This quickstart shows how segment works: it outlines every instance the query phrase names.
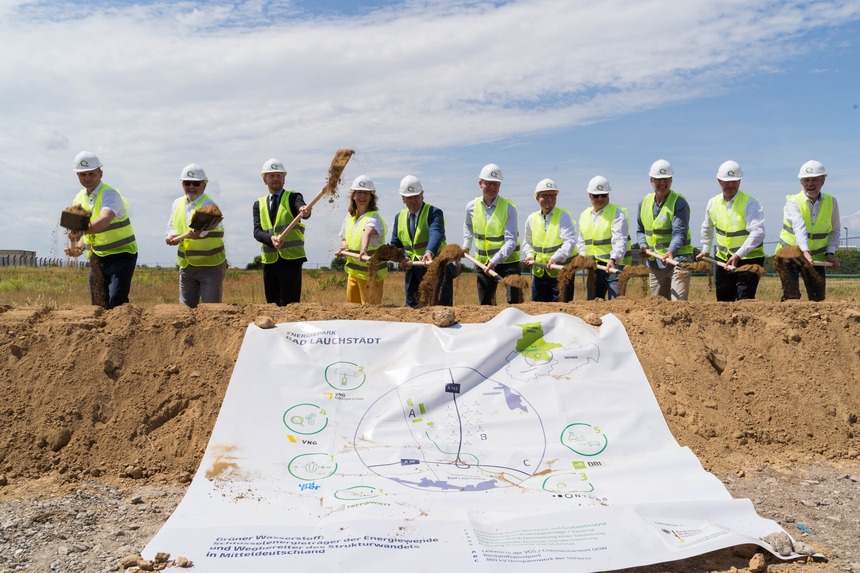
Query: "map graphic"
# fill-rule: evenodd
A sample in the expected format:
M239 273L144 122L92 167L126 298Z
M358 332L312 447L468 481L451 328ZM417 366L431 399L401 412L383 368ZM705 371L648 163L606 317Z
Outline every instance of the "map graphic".
M517 324L522 329L523 335L516 343L516 348L506 357L509 363L505 371L513 380L530 381L545 376L557 378L567 376L575 370L591 361L598 364L600 355L599 347L594 344L581 345L575 341L563 345L556 342L546 341L543 328L540 322Z
M454 367L427 372L409 380L383 395L368 408L358 425L354 440L355 450L364 465L377 475L406 486L427 491L450 492L481 491L518 485L538 471L546 451L546 438L541 418L524 396L513 388L485 377L476 370L466 367Z

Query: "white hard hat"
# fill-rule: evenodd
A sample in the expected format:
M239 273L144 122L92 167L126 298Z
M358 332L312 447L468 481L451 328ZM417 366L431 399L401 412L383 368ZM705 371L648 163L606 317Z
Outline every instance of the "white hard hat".
M283 163L277 159L271 158L264 163L261 169L261 174L272 173L282 173L286 174L287 172Z
M609 194L611 191L611 187L607 179L603 176L598 175L592 178L589 182L587 188L588 194L601 195Z
M351 185L350 190L366 190L371 192L375 194L375 186L372 180L366 175L361 175L356 177Z
M827 174L824 166L821 162L814 160L810 160L803 164L800 169L798 176L801 179L821 176L825 176Z
M734 161L730 160L721 164L717 173L717 179L723 181L739 181L743 176L743 171L741 165Z
M499 182L503 181L503 177L502 172L499 166L495 164L491 163L483 167L480 173L479 180L492 181Z
M205 171L199 165L192 163L184 167L180 175L180 180L185 181L208 181Z
M76 172L82 172L91 171L102 167L102 164L99 159L94 153L87 151L82 151L75 157L73 170Z
M667 160L659 159L653 163L650 169L649 174L650 177L659 179L664 178L673 178L673 169L671 165Z
M553 180L549 178L545 178L538 182L535 188L534 194L536 199L541 192L550 191L554 191L558 194L559 190L556 184Z
M401 180L399 187L399 193L401 196L408 197L416 196L424 192L423 186L416 176L408 175Z

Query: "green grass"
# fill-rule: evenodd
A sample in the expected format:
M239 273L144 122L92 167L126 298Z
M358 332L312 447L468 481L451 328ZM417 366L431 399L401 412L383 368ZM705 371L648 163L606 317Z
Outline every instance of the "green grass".
M18 306L39 305L54 307L85 305L90 304L88 280L89 269L49 267L0 267L0 304L10 304ZM178 303L178 270L174 268L140 268L135 271L130 297L132 304L144 307L165 303ZM343 272L309 269L304 271L302 301L323 304L339 303L345 300L346 276ZM224 302L237 305L265 303L261 270L229 269L225 281ZM827 295L829 299L860 297L860 277L843 277L830 276L827 283ZM477 305L475 274L465 273L455 280L455 305ZM404 304L403 273L392 272L386 280L382 304L400 306ZM715 297L706 274L693 275L690 297L690 301L714 301ZM757 299L767 301L778 301L781 293L780 281L777 276L764 276L760 284ZM647 278L633 277L628 284L627 298L640 299L651 295L647 291ZM585 300L584 276L576 276L574 301ZM502 301L504 296L500 287L498 299Z

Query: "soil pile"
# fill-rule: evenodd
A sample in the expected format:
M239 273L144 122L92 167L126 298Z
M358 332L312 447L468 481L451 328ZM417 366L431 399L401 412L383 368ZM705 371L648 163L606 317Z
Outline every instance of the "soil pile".
M184 482L195 471L213 426L247 325L264 313L279 322L339 319L433 322L433 309L300 304L287 307L203 305L193 310L180 305L161 305L146 309L126 305L108 312L92 306L63 309L0 307L0 391L4 398L0 418L0 473L10 482L53 476L66 483L93 477L153 478L160 482ZM747 456L770 463L857 460L860 454L860 304L855 300L819 303L673 303L655 298L643 300L561 304L518 304L527 313L566 312L595 325L600 315L612 312L623 322L672 431L681 444L689 446L712 472L736 466ZM500 307L454 307L458 322L484 322L495 316Z

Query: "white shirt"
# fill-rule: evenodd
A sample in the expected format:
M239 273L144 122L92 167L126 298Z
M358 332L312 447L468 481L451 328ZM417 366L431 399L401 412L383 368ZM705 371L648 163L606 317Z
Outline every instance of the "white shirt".
M186 226L189 225L194 212L201 207L216 204L211 199L203 201L204 193L200 192L199 196L193 200L188 200L185 207L185 218ZM184 195L175 200L172 205L167 225L166 237L177 236L183 232L173 227L173 216L182 200L188 197ZM199 234L201 238L207 235L209 231L204 231ZM219 224L214 230L223 230L223 225Z
M744 216L746 223L746 228L749 233L748 237L738 249L731 253L742 259L746 257L749 252L763 243L765 235L764 218L762 207L756 199L750 197L746 205ZM716 201L723 201L730 218L737 216L732 210L737 194L730 201L724 201L722 193L711 198L707 203L704 220L701 227L700 235L702 247L701 251L710 257L714 238L715 226L710 217L710 210Z
M809 251L808 235L804 220L797 204L793 199L789 199L786 203L784 210L785 218L792 224L797 246L803 251ZM837 201L834 196L833 201L833 207L831 219L832 230L828 236L828 242L826 252L835 252L838 248L841 236L841 224ZM822 203L820 193L818 199L819 200L813 201L807 197L807 201L810 208L810 223L814 226L819 215Z
M557 264L564 264L573 252L577 235L575 225L568 213L561 211L559 219L560 234L563 245L551 256L550 261ZM534 225L542 225L545 232L557 208L554 208L549 214L543 215L541 211L535 211L527 218L524 229L524 237L521 247L523 260L534 259L534 248L532 244L532 229Z
M517 211L513 204L509 200L508 205L508 214L503 233L504 242L501 248L488 262L497 265L504 261L516 250L517 234ZM466 204L466 213L463 231L464 236L463 245L467 252L471 250L474 240L473 221L474 211L477 203L484 209L485 219L488 221L493 214L498 203L499 196L497 195L490 206L486 206L481 198L474 199Z
M609 258L614 259L617 264L621 264L627 253L627 238L629 234L629 223L622 208L616 206L616 213L611 225L611 250ZM593 224L596 225L606 207L596 212L591 208L586 209L580 217L591 215ZM577 235L577 249L579 253L584 255L586 251L586 242L580 226Z
M95 200L99 192L103 193L102 199L101 210L107 209L113 212L116 219L122 219L126 216L124 203L119 193L114 189L101 182L99 187L94 190L92 194L87 194L89 201L90 212L94 209Z

